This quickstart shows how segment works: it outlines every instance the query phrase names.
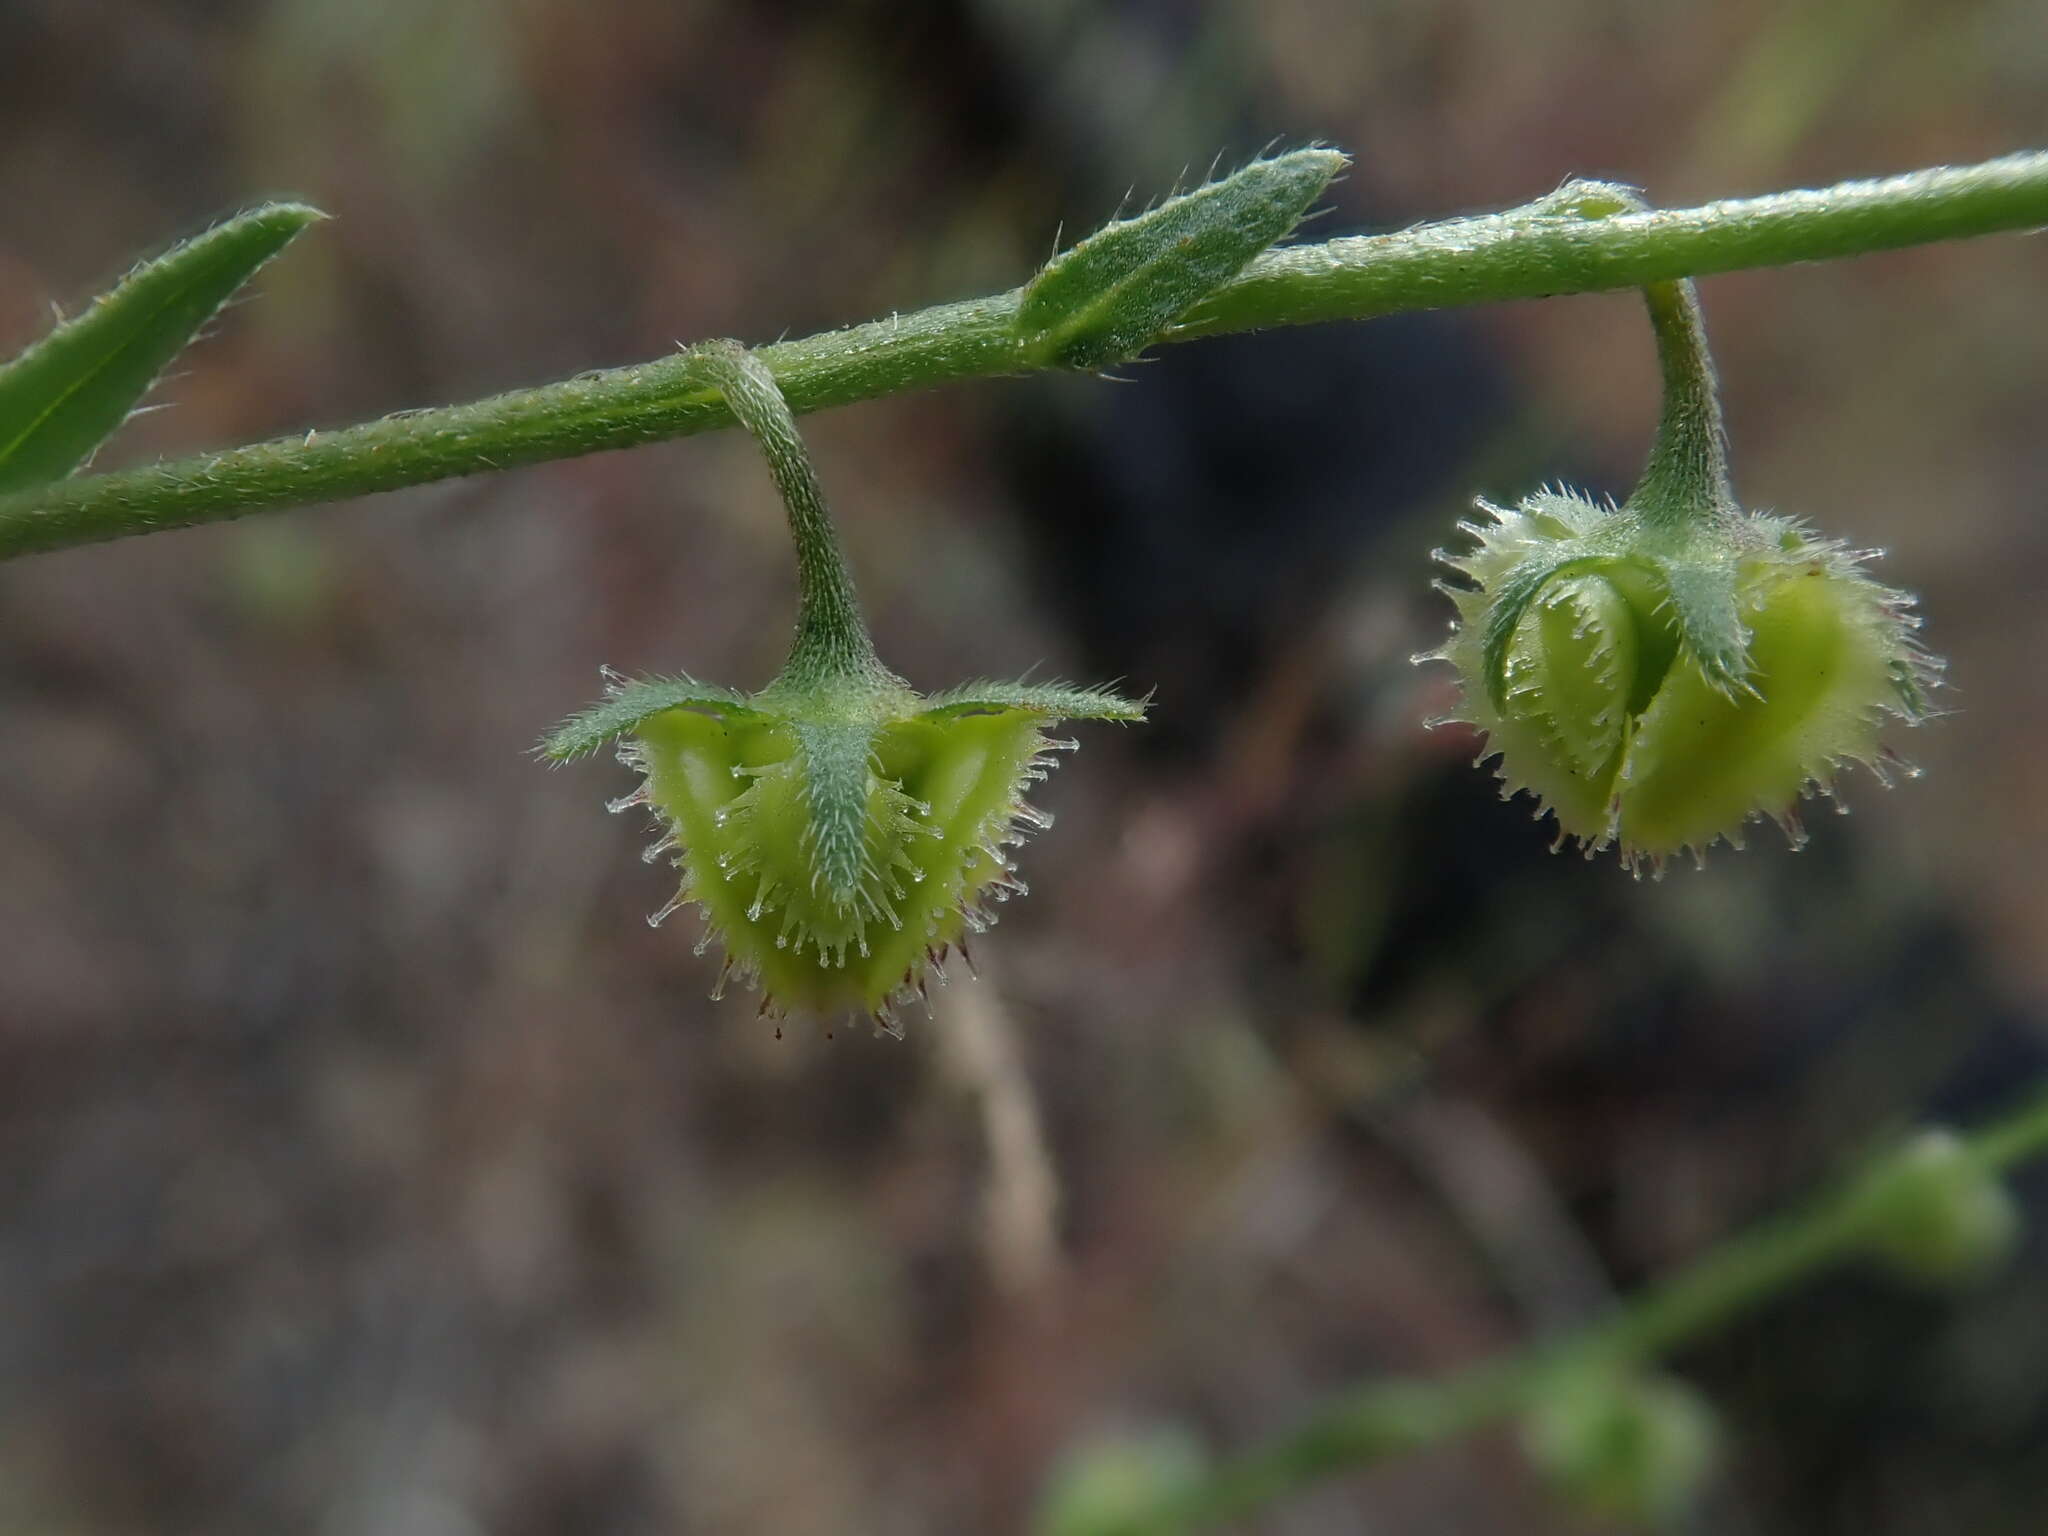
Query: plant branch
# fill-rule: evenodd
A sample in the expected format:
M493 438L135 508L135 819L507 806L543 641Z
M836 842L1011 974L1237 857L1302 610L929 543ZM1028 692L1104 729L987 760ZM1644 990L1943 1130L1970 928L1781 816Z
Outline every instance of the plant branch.
M745 348L732 341L709 341L690 350L702 377L718 387L725 401L761 449L786 510L798 567L799 612L792 652L778 682L806 688L828 681L895 682L877 658L823 493L793 418L772 374Z
M1348 1392L1271 1444L1224 1463L1201 1481L1176 1491L1146 1514L1103 1531L1100 1536L1162 1536L1224 1523L1329 1476L1451 1439L1530 1408L1559 1376L1582 1369L1643 1364L1767 1301L1816 1272L1865 1250L1877 1236L1886 1215L1868 1171L1806 1208L1765 1223L1727 1242L1602 1321L1555 1341L1436 1380L1395 1380L1369 1383ZM1990 1175L2048 1153L2048 1095L1961 1139L1967 1159Z
M1707 205L1589 220L1536 205L1512 211L1266 252L1159 338L1168 340L1431 308L1630 288L1691 276L1846 256L2048 224L2048 153L2034 152L1982 163ZM0 499L0 559L683 436L732 424L722 401L679 355L461 405L402 414L338 431L316 432L125 472L87 477ZM1036 366L1016 327L1021 289L757 349L794 411L801 413L960 380L1024 372Z

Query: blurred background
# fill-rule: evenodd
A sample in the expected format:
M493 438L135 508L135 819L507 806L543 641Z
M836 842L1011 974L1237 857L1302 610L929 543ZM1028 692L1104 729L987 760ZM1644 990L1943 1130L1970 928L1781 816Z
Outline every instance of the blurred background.
M1568 1327L1821 1181L1914 1118L1979 1119L2048 1077L2044 737L2048 322L2037 241L1997 239L1707 282L1743 495L1888 555L1881 574L1921 593L1954 713L1898 743L1928 774L1889 794L1864 776L1796 858L1772 831L1655 884L1562 856L1447 728L1448 679L1408 664L1445 626L1426 561L1476 492L1507 501L1548 480L1625 493L1655 421L1654 359L1633 297L1586 297L1205 342L1096 378L1002 380L838 410L807 425L887 657L921 687L1024 670L1157 690L1154 724L1100 729L1040 797L1060 824L1025 853L1032 887L906 1042L767 1026L705 998L716 964L641 919L667 897L608 760L548 773L526 755L539 731L596 694L599 663L759 686L785 647L794 581L778 507L750 446L730 433L0 567L0 1533L1012 1532L1073 1455L1163 1426L1219 1450L1255 1444L1354 1379L1444 1371ZM302 195L328 210L101 459L105 468L481 395L728 334L758 342L1015 285L1068 233L1271 142L1332 141L1356 155L1319 235L1522 203L1575 174L1623 177L1671 205L1989 156L2047 140L2048 36L2032 0L1841 0L1804 6L1380 0L724 4L671 0L12 0L0 9L0 353L12 353L146 252L268 194ZM1958 1297L1847 1270L1677 1358L1723 1416L1728 1453L1696 1529L1764 1533L2038 1532L2048 1491L2048 1249L2037 1239L2002 1276ZM1331 1484L1255 1523L1269 1532L1580 1532L1498 1433Z

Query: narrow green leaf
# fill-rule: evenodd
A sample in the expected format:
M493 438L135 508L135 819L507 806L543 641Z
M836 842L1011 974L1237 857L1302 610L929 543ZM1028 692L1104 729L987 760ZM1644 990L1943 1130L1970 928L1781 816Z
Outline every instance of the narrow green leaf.
M1348 158L1333 149L1305 149L1250 164L1229 177L1171 199L1135 218L1113 222L1053 259L1025 289L1014 323L1031 361L1094 369L1136 355L1200 300L1237 275L1252 259L1291 231Z
M1147 702L1127 700L1108 689L1060 684L1000 683L985 681L967 683L926 698L922 715L944 718L958 715L1016 710L1043 715L1049 720L1082 719L1137 721L1144 719Z
M593 753L614 738L631 731L650 716L672 708L686 708L729 718L754 714L738 691L698 682L686 676L613 681L604 699L565 721L543 739L537 750L542 757L563 762Z
M161 371L251 276L307 225L325 215L301 204L272 204L242 214L132 270L116 287L0 369L0 492L26 489L63 478L86 460L124 421Z

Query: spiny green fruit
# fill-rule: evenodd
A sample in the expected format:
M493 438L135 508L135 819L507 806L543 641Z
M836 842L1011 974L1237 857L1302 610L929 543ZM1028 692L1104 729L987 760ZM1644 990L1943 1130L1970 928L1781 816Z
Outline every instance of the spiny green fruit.
M1498 755L1505 794L1526 789L1589 854L1613 844L1627 867L1657 869L1669 855L1726 838L1740 847L1745 822L1772 816L1799 845L1798 800L1831 791L1843 763L1862 762L1883 778L1892 757L1878 739L1884 718L1921 719L1939 666L1918 644L1910 596L1870 579L1858 555L1783 518L1754 514L1719 520L1705 530L1662 528L1632 507L1603 507L1570 492L1551 489L1506 510L1479 503L1487 520L1460 524L1477 546L1466 554L1437 556L1462 580L1439 584L1459 610L1449 643L1431 655L1457 667L1465 695L1460 719L1487 732L1487 755Z
M551 737L549 751L568 756L592 733L630 715L633 724L617 755L645 776L639 789L610 805L615 812L644 805L655 814L661 834L646 857L669 855L683 876L679 890L649 921L658 925L685 903L697 906L706 925L697 952L721 943L727 953L714 997L735 977L762 992L762 1013L866 1014L884 1031L899 1032L898 1008L920 998L954 949L971 968L970 940L995 922L993 906L1027 890L1010 852L1053 820L1024 797L1077 742L1051 737L1047 729L1065 717L1139 721L1144 706L1102 690L1048 685L979 683L923 698L892 677L834 689L777 685L749 698L682 679L614 679L604 702Z
M1436 553L1458 580L1439 584L1458 609L1448 644L1428 658L1450 661L1463 683L1463 720L1487 733L1487 756L1499 756L1505 796L1525 789L1588 854L1613 844L1625 868L1660 872L1667 857L1726 838L1738 846L1752 817L1772 816L1800 846L1799 799L1832 790L1842 764L1860 761L1883 778L1891 756L1878 740L1886 716L1919 721L1940 667L1917 643L1910 597L1865 575L1866 555L1812 534L1795 521L1743 510L1732 491L1717 383L1694 285L1670 280L1643 287L1664 380L1662 417L1644 473L1624 505L1602 505L1563 489L1540 491L1510 511L1479 503L1486 520L1459 525L1476 547L1458 555ZM1574 181L1552 199L1557 217L1595 218L1647 208L1632 188Z
M721 942L727 954L713 997L735 976L760 990L763 1015L865 1013L883 1032L900 1033L898 1007L926 994L927 982L956 948L971 967L967 940L994 922L990 905L1025 890L1008 852L1052 820L1024 797L1076 743L1046 734L1060 719L1142 720L1146 705L1094 687L978 682L924 698L878 660L819 487L786 402L765 364L734 342L708 342L691 350L691 362L761 446L786 508L797 555L800 603L790 657L776 680L752 696L682 677L630 680L607 671L607 696L548 735L540 753L561 762L618 739L620 760L643 774L642 786L610 808L649 807L661 833L646 857L669 855L683 876L675 896L649 919L657 925L684 903L697 905L707 925L697 952Z

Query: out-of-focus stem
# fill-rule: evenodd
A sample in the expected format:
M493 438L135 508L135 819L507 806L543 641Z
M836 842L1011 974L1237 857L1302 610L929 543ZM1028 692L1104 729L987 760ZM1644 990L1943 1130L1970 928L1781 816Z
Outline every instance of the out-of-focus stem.
M1341 1396L1270 1444L1224 1462L1202 1481L1174 1493L1150 1511L1102 1531L1096 1536L1158 1536L1210 1527L1239 1517L1305 1486L1401 1453L1423 1449L1525 1410L1561 1375L1589 1368L1647 1362L1776 1296L1869 1243L1885 1215L1867 1173L1807 1207L1740 1234L1603 1320L1565 1337L1442 1379L1373 1381ZM1962 1139L1966 1154L1985 1170L1994 1173L2048 1153L2048 1095Z

